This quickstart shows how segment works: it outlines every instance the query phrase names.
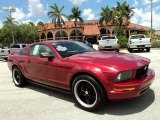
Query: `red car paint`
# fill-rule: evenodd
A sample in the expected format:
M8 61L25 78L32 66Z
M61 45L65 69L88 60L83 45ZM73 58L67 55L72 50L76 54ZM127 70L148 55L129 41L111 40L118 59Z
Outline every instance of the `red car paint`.
M73 55L69 57L62 58L55 48L50 44L53 42L58 42L56 41L44 41L46 42L35 43L30 45L26 47L24 56L16 53L11 54L8 59L8 66L12 71L12 67L15 65L19 67L25 77L37 82L51 86L67 90L70 90L72 81L75 76L82 73L91 75L95 77L100 83L104 88L108 98L113 100L131 98L139 96L147 90L153 81L155 75L153 69L148 69L147 74L139 79L135 78L136 70L148 65L149 65L150 61L149 59L134 55L124 53L108 52L93 51L80 54ZM31 46L38 44L44 44L50 47L56 56L56 58L50 60L50 61L46 58L35 57L33 56L29 56L29 51ZM132 78L127 82L123 82L115 83L115 80L118 74L127 70L132 70L134 74ZM135 88L132 90L126 90L129 88Z

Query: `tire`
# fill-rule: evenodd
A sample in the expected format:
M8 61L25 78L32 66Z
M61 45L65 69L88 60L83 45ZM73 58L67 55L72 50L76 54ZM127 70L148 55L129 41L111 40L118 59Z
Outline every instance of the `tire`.
M132 53L132 49L130 48L128 48L128 50L131 54Z
M26 81L24 80L26 80L24 76L18 67L13 67L12 72L12 78L15 85L15 86L20 87L24 87L26 85Z
M100 105L104 103L106 96L105 98L105 93L103 89L99 83L93 78L87 75L79 75L79 76L75 78L72 84L72 93L75 99L77 104L83 109L89 111L95 111L99 106L100 108Z
M5 61L9 60L7 59L9 58L4 58Z
M150 52L150 47L147 47L146 50L148 52Z
M114 50L117 52L119 52L119 49Z

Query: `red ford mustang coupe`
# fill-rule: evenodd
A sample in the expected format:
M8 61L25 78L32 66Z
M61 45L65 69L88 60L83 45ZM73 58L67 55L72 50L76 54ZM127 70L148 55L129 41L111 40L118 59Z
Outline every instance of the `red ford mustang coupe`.
M8 64L9 68L12 72L12 76L14 84L19 87L24 86L26 82L32 82L60 89L66 90L72 93L77 103L82 108L86 110L90 111L94 110L102 104L106 98L110 100L116 100L133 98L139 96L148 90L150 86L154 79L155 74L153 70L149 68L150 60L142 57L129 54L112 52L106 52L96 51L82 42L74 41L64 41L48 41L36 43L30 45L25 48L18 53L14 53L9 56L8 60Z

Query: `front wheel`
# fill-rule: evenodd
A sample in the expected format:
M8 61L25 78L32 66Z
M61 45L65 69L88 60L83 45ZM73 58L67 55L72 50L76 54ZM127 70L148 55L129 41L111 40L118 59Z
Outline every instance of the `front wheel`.
M20 87L26 86L25 85L26 83L25 78L22 73L18 67L13 67L12 72L12 78L15 85L15 86Z
M114 50L117 52L119 52L119 49Z
M128 50L131 54L132 51L132 48L128 48Z
M148 52L150 52L150 47L147 47L146 50Z
M103 90L99 83L93 78L87 75L81 75L77 77L76 77L74 81L73 80L72 89L72 93L76 101L81 108L84 109L88 111L93 111L97 109L103 102L105 98L105 95Z

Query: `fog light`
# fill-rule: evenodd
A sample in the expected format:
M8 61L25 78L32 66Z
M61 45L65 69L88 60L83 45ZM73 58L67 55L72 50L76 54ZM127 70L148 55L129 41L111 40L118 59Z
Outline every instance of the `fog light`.
M132 91L136 89L134 88L113 88L113 91L119 91L117 92L128 91Z

